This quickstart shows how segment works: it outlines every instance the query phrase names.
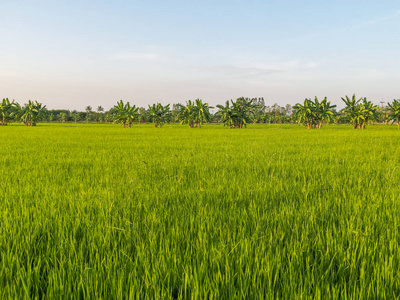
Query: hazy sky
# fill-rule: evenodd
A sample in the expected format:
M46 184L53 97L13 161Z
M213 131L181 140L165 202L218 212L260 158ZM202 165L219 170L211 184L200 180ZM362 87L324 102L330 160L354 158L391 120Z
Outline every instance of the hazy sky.
M83 110L88 105L95 107L101 105L108 109L121 99L143 107L153 103L182 103L189 99L201 98L213 105L231 98L245 97L264 97L266 104L293 104L307 97L326 97L336 104L340 104L340 96L356 93L358 97L365 96L377 103L400 97L400 1L340 0L330 1L258 0L102 1L69 0L37 1L0 0L0 98L8 97L24 104L28 99L41 101L50 108L63 108Z

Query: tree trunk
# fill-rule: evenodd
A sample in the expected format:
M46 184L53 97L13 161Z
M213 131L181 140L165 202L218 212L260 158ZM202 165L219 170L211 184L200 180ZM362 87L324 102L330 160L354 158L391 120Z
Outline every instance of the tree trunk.
M398 119L398 128L400 131L400 119Z

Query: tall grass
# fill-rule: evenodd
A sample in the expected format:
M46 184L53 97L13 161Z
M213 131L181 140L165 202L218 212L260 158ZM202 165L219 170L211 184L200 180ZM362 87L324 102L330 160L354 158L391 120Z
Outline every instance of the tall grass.
M135 125L131 130L112 125L80 125L69 127L58 125L43 125L35 128L9 126L0 130L0 299L19 298L169 299L184 298L194 299L275 298L394 298L400 296L400 197L400 136L396 127L372 126L363 131L352 130L350 126L327 126L319 130L307 131L303 127L286 125L253 125L245 130L229 130L220 126L204 126L198 130L172 124L156 130L150 125Z

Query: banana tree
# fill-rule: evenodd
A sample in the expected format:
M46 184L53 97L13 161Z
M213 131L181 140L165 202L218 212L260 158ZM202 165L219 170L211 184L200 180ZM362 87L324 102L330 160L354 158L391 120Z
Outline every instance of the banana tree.
M136 105L131 106L129 102L128 101L125 105L121 99L114 107L115 111L116 111L114 121L116 123L122 124L124 128L125 127L129 127L130 129L132 122L136 119L139 114L138 112L139 108L140 107L136 107Z
M388 103L390 110L391 111L389 116L393 121L393 123L396 119L398 126L399 131L400 129L400 99L398 100L394 99L392 103Z
M171 115L170 108L170 104L164 106L160 103L156 103L158 104L153 104L151 107L149 104L148 108L147 113L149 117L152 121L154 125L154 127L159 127L161 128L163 124L167 123L169 120Z
M246 127L248 122L250 122L254 118L256 109L262 106L256 105L254 101L257 98L253 98L253 99L241 97L235 100L237 101L230 100L230 104L227 100L225 106L221 105L217 105L217 108L220 110L216 113L221 117L221 121L230 128L241 128Z
M211 118L211 114L209 110L213 108L207 103L203 103L201 99L197 99L195 100L194 113L194 118L196 123L196 127L200 127L204 122L210 122Z
M8 123L13 117L15 113L15 103L14 101L10 102L8 98L3 98L2 102L0 104L0 125L2 126L6 126Z
M314 128L321 128L322 126L323 121L328 122L329 122L334 119L333 118L334 113L330 110L336 107L336 105L331 105L329 100L328 102L326 97L320 102L319 102L317 97L316 96L314 102L312 102L313 108L313 118Z
M303 104L298 103L292 108L295 110L294 115L298 122L307 126L307 129L311 129L314 125L313 120L314 120L313 113L313 102L309 99L306 98L303 103Z
M195 115L195 104L193 101L189 100L186 102L186 106L182 105L183 104L178 104L179 110L177 114L177 118L181 125L182 124L188 124L190 128L193 128L196 120Z
M235 123L235 128L241 128L246 127L248 122L250 121L250 117L255 115L255 110L260 107L254 103L254 99L251 99L242 97L240 98L239 98L234 102L231 100L233 111L233 115Z
M46 114L46 106L41 103L34 101L29 100L27 104L22 109L21 115L21 119L26 126L36 126L36 123L44 118Z
M114 118L114 114L113 114L109 112L106 114L105 121L105 123L109 123L113 122Z
M223 126L229 126L229 128L232 128L234 124L234 122L233 118L234 118L232 109L230 105L229 101L228 99L225 103L225 106L221 105L217 105L217 108L220 110L216 113L221 117L220 121L225 125Z
M62 113L64 112L60 113L58 117L61 123L64 123L66 121L66 117L67 117L66 113Z
M358 128L361 129L365 129L365 126L368 121L373 118L376 117L376 114L378 107L371 102L372 101L367 101L367 98L363 98L360 107L358 121Z
M345 98L341 98L343 102L344 102L346 106L344 110L347 115L350 119L350 121L353 125L354 130L355 129L359 128L359 122L361 111L360 113L361 108L360 103L363 99L361 98L357 100L355 94L353 94L352 98L351 98L346 95Z
M79 114L77 113L73 113L72 115L72 119L73 119L76 124L79 119Z

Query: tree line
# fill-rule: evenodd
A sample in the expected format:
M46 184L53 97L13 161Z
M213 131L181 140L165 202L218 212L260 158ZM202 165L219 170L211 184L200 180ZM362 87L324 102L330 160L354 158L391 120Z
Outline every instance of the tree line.
M263 98L248 98L242 97L235 100L226 101L223 105L213 107L199 99L187 101L183 104L163 105L159 103L150 105L146 108L137 106L121 100L107 112L101 105L94 111L91 106L86 106L85 111L55 110L49 110L41 102L29 100L24 106L5 97L0 104L0 125L4 126L11 122L21 122L28 126L34 126L39 122L77 122L118 123L125 127L131 127L133 123L153 123L156 128L168 123L174 123L186 124L191 128L199 128L205 123L221 123L230 128L244 128L250 123L266 123L285 124L298 123L303 124L309 129L320 129L324 123L333 123L338 124L351 123L355 129L364 129L369 122L379 122L387 124L397 122L400 130L400 100L396 99L384 106L379 107L364 97L357 99L355 95L351 97L346 96L342 99L345 105L340 111L336 111L336 105L332 105L325 96L320 102L316 96L314 100L308 99L293 106L289 105L282 107L277 104L267 107ZM214 108L216 112L212 112Z

